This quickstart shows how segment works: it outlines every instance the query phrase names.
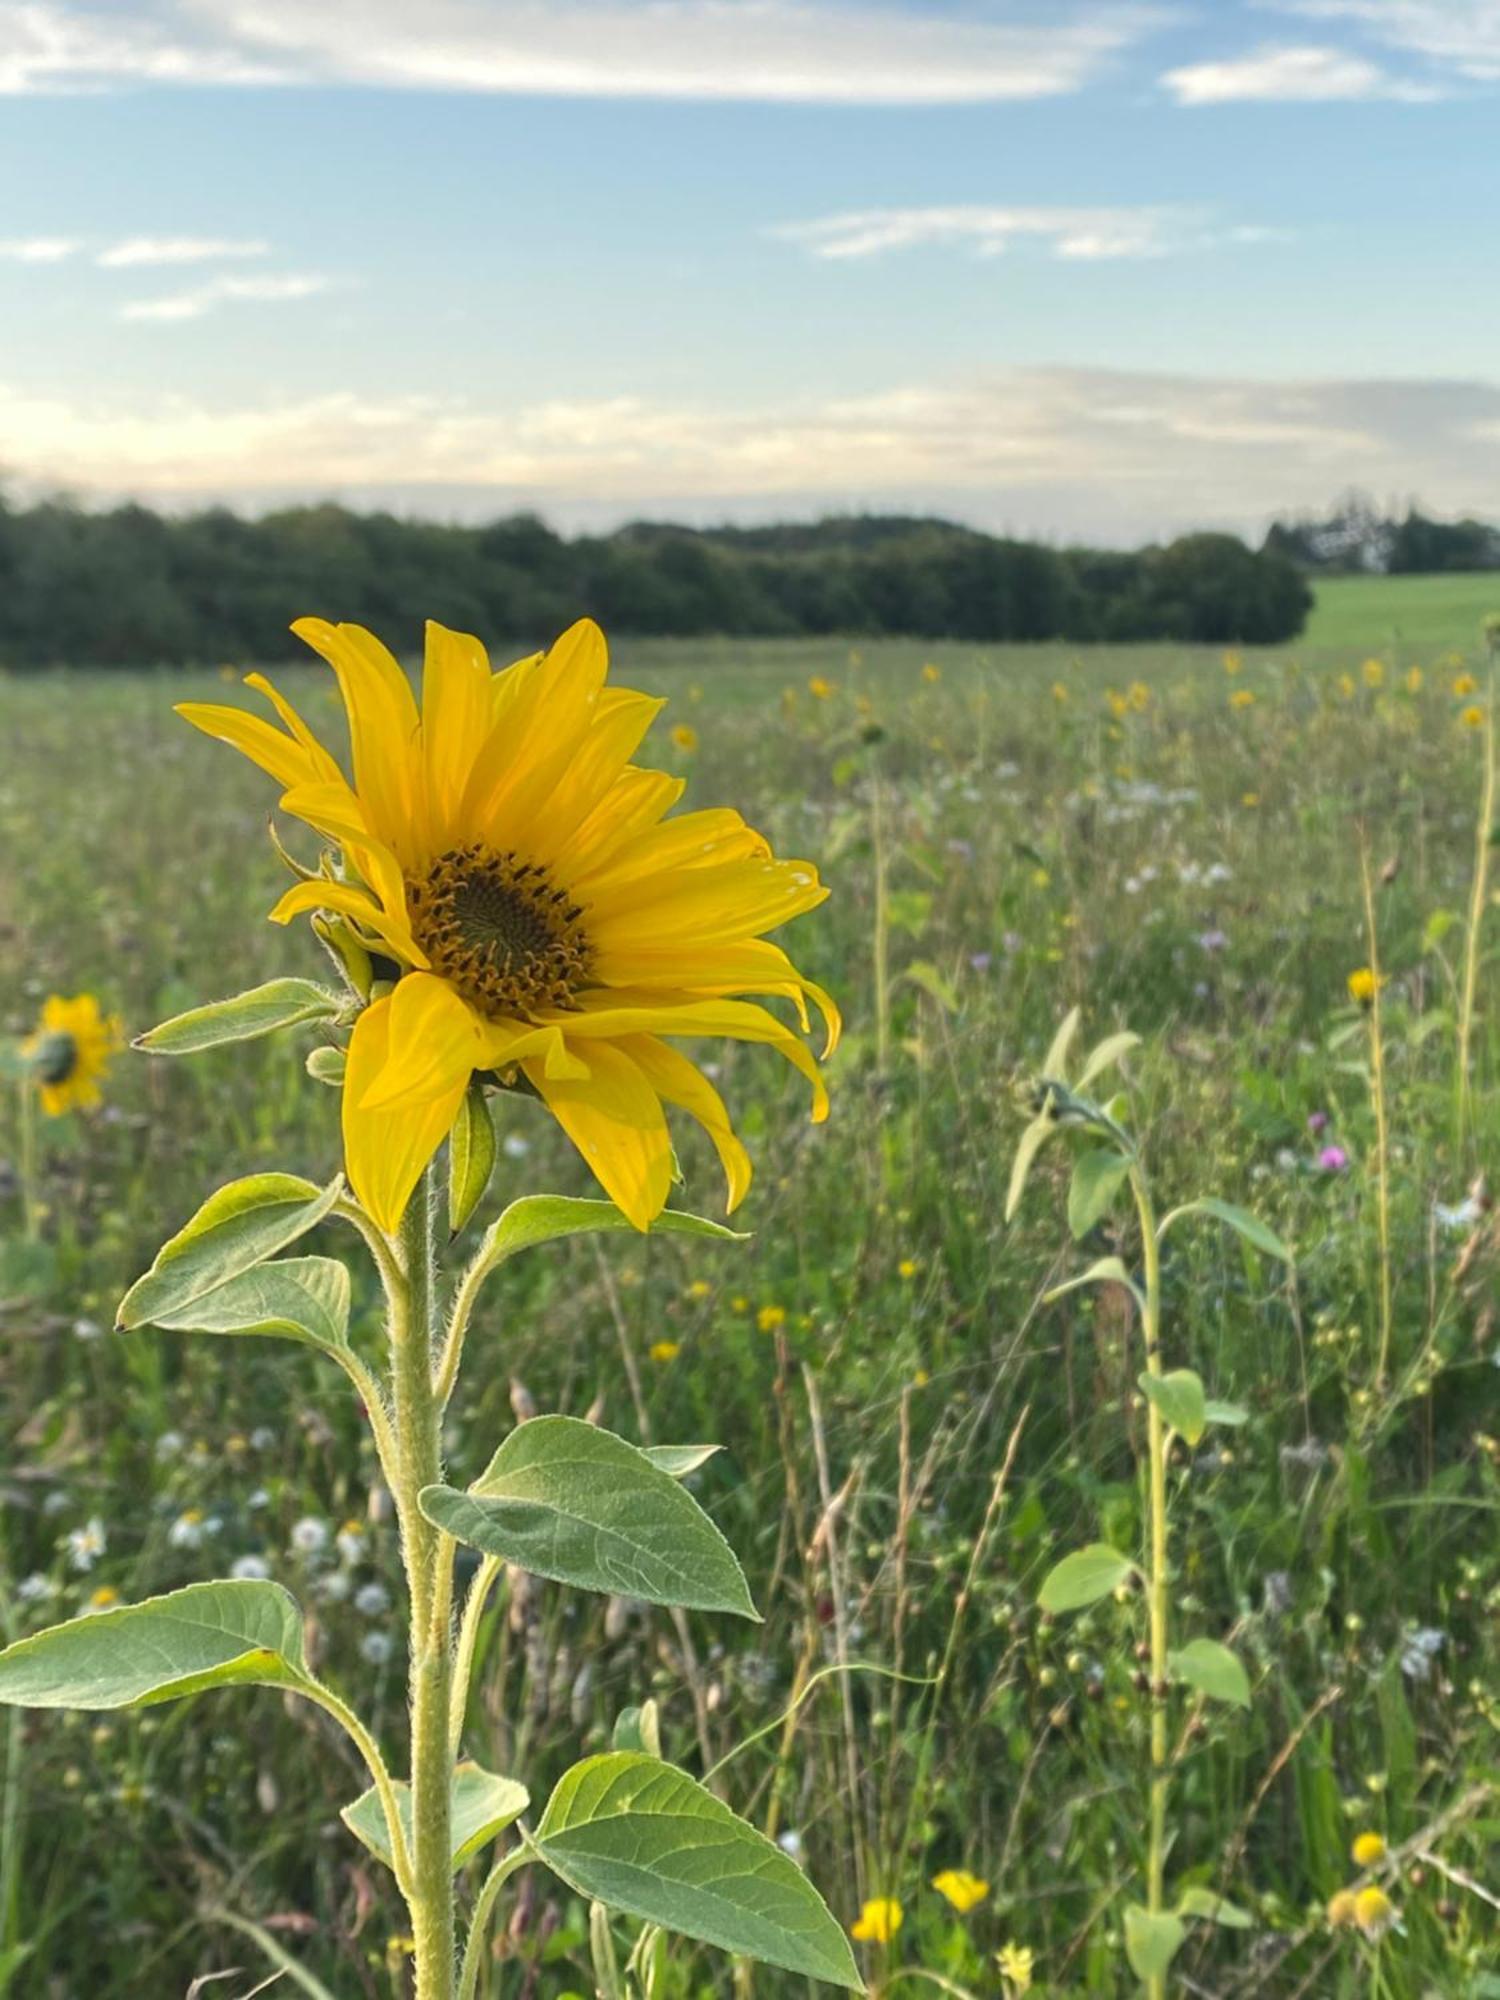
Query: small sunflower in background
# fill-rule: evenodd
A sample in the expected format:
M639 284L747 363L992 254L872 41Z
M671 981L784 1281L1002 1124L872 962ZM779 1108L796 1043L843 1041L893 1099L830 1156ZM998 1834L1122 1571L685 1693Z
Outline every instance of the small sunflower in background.
M809 999L825 1017L830 1052L840 1028L836 1006L763 934L822 903L827 893L809 861L780 859L735 810L715 809L669 817L685 781L631 761L663 703L608 684L604 634L588 619L573 625L551 648L495 673L479 640L429 622L420 701L394 656L366 629L304 618L291 628L333 667L348 715L353 782L287 701L258 673L245 678L274 708L283 728L235 708L188 702L177 709L192 725L246 753L282 786L281 804L331 844L320 873L293 886L270 913L280 923L312 912L347 926L377 972L349 1043L342 1109L346 1169L357 1196L383 1230L394 1232L421 1175L452 1127L474 1075L524 1082L542 1100L618 1207L641 1230L663 1210L675 1170L664 1106L685 1110L706 1128L726 1173L731 1211L749 1188L751 1162L712 1083L668 1038L729 1038L775 1046L812 1085L814 1119L826 1117L827 1096L816 1060L796 1032L746 993L790 1001L805 1031Z
M22 1054L37 1088L44 1113L56 1117L97 1105L101 1100L100 1081L123 1040L119 1016L102 1014L96 997L86 993L69 998L54 994L45 1001L37 1028L22 1046Z

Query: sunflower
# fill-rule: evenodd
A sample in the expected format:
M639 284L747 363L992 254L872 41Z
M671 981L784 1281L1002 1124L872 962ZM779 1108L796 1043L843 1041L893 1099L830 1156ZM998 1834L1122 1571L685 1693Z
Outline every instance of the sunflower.
M277 922L315 911L346 922L395 982L359 1013L349 1046L342 1103L346 1167L357 1197L384 1230L394 1231L421 1174L452 1126L474 1073L525 1082L542 1099L616 1205L641 1230L663 1209L674 1170L664 1104L686 1111L706 1128L726 1173L730 1211L745 1195L752 1169L716 1089L667 1038L726 1037L775 1046L809 1079L815 1120L827 1116L827 1098L815 1058L792 1029L745 993L790 1000L806 1029L808 997L823 1014L832 1050L840 1022L834 1003L761 934L821 903L827 895L810 863L774 859L766 841L730 809L667 816L685 782L630 761L663 703L608 684L605 638L590 620L579 621L548 650L494 673L477 639L428 623L420 707L401 666L364 628L303 618L291 628L333 667L348 717L354 783L284 698L258 673L245 678L274 708L284 728L234 708L187 702L177 711L201 730L242 750L282 785L282 807L320 832L337 850L320 875L298 882L270 912Z
M37 1085L44 1111L51 1116L61 1116L73 1110L91 1107L100 1102L99 1082L123 1039L118 1016L102 1016L96 997L83 993L70 999L54 994L45 1001L37 1028L21 1049Z

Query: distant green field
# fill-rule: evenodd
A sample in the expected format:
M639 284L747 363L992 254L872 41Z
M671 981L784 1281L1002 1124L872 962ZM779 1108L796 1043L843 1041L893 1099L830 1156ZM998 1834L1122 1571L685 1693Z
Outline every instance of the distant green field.
M1376 649L1393 644L1419 650L1449 647L1469 653L1477 646L1481 620L1489 613L1500 611L1500 574L1482 573L1422 576L1336 577L1316 584L1316 599L1306 632L1312 647L1340 648L1367 644Z

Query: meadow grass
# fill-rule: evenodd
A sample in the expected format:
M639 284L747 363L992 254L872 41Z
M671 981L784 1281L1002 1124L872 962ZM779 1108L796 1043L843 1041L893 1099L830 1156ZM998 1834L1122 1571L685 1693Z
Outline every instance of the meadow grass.
M1314 604L1302 648L1306 652L1360 648L1385 653L1392 647L1404 650L1402 659L1421 660L1443 651L1474 652L1484 618L1500 611L1500 578L1492 573L1397 576L1335 577L1318 580L1314 587Z
M1493 1891L1497 1458L1496 1228L1473 1184L1494 1166L1494 953L1481 935L1469 1119L1456 1121L1455 1061L1483 755L1458 675L1485 671L1457 616L1426 648L1347 608L1360 585L1324 587L1309 645L1224 661L1217 652L733 643L618 648L617 678L671 695L656 755L825 870L833 898L797 931L798 962L840 994L850 1023L824 1128L764 1051L725 1049L718 1077L758 1163L741 1246L583 1240L516 1263L481 1313L448 1439L457 1472L477 1471L517 1413L588 1410L643 1441L726 1441L695 1487L743 1559L766 1624L676 1618L517 1580L485 1625L468 1744L486 1766L549 1778L647 1694L661 1702L665 1752L699 1773L755 1734L719 1778L732 1802L800 1854L845 1923L872 1897L900 1901L902 1928L862 1948L869 1978L1010 1993L993 1955L1006 1944L1034 1953L1033 1994L1130 1994L1119 1923L1146 1863L1144 1605L1129 1589L1070 1619L1038 1614L1041 1576L1079 1542L1140 1546L1143 1471L1138 1332L1121 1288L1042 1298L1095 1255L1141 1255L1123 1200L1077 1247L1066 1240L1063 1148L1044 1152L1015 1223L1001 1218L1030 1079L1070 1005L1092 1039L1127 1024L1145 1038L1123 1065L1160 1205L1211 1192L1258 1211L1297 1251L1293 1275L1216 1226L1174 1235L1162 1267L1164 1353L1250 1413L1171 1464L1175 1609L1190 1630L1230 1639L1251 1671L1252 1709L1182 1708L1173 1741L1169 1878L1228 1894L1250 1927L1196 1926L1175 1967L1181 1992L1321 1996L1497 1993ZM228 1163L328 1175L338 1162L336 1103L284 1039L178 1066L122 1057L102 1116L44 1131L44 1254L0 1250L4 1610L14 1629L261 1562L308 1606L311 1651L399 1751L404 1725L395 1535L364 1424L315 1357L273 1344L109 1331L117 1298ZM405 1990L399 1900L336 1817L365 1781L323 1717L273 1695L228 1692L134 1716L28 1716L13 1737L0 1804L0 1990L43 2000L184 1993L194 1977L240 1965L237 1994L289 1957L288 1989L378 1997ZM316 964L308 936L263 922L280 884L258 775L172 718L171 700L225 690L218 676L138 673L0 680L0 1029L25 1030L47 991L97 990L137 1031L185 1005ZM587 1911L537 1873L502 1912L488 1996L588 1990ZM505 1099L491 1214L508 1183L586 1192L584 1171L534 1105ZM1381 1230L1367 1016L1347 998L1347 973L1369 962L1362 839L1378 928L1388 1211ZM1377 1943L1324 1917L1371 1829L1397 1858L1377 1866L1402 1925ZM779 1991L790 1982L675 1944L660 1992ZM713 1162L684 1134L685 1206L716 1212ZM950 1868L990 1884L965 1914L929 1885ZM332 685L301 671L287 690L331 724ZM686 719L702 746L688 759L666 737Z

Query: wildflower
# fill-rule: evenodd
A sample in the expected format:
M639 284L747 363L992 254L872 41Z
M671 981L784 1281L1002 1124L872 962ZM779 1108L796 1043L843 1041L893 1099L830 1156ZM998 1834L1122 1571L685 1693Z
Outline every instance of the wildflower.
M230 1575L237 1580L267 1580L271 1574L270 1566L264 1557L254 1554L245 1554L235 1559L230 1568Z
M1012 1993L1019 1996L1029 1992L1033 1982L1035 1956L1031 1949L1009 1942L996 1953L996 1961L1003 1979L1007 1982Z
M1344 1171L1349 1164L1347 1152L1337 1144L1330 1144L1319 1151L1317 1164L1321 1170L1330 1173L1338 1173Z
M58 1594L58 1585L54 1579L42 1572L33 1572L25 1577L16 1585L14 1594L17 1601L22 1603L41 1602L49 1600Z
M1357 1897L1354 1891L1346 1888L1337 1892L1329 1900L1326 1907L1326 1917L1331 1929L1352 1928L1357 1921Z
M1117 719L1123 718L1129 708L1129 696L1109 688L1105 693L1105 700L1113 716Z
M389 1635L379 1630L373 1630L364 1634L359 1645L360 1654L367 1663L378 1666L386 1664L391 1658L394 1650L393 1642Z
M1236 676L1240 673L1243 663L1242 655L1235 650L1224 653L1222 661L1224 672L1230 677Z
M686 754L695 753L699 746L698 732L690 725L678 724L671 731L671 741L675 748Z
M371 1581L361 1586L354 1596L354 1608L362 1616L369 1618L379 1617L389 1609L390 1599L385 1586L378 1581Z
M1412 1631L1403 1643L1399 1661L1401 1672L1408 1679L1420 1682L1429 1679L1433 1661L1445 1642L1446 1635L1439 1629L1423 1627Z
M929 684L937 684L941 679L941 669L936 663L928 662L923 665L921 670L923 681Z
M1478 682L1472 674L1465 672L1457 676L1452 684L1452 693L1455 698L1462 699L1472 696L1477 692Z
M1232 691L1229 697L1229 706L1235 710L1244 710L1254 705L1257 697L1251 688L1240 687Z
M280 922L317 910L337 917L399 968L394 988L359 1013L349 1047L342 1110L347 1171L358 1197L383 1230L395 1229L416 1183L453 1124L475 1071L525 1077L631 1222L644 1230L665 1205L674 1165L663 1103L683 1109L707 1127L725 1169L731 1210L747 1191L752 1167L715 1089L663 1036L722 1036L774 1045L809 1079L815 1119L826 1117L827 1097L816 1062L798 1035L767 1010L735 996L755 992L819 1006L833 1046L840 1022L834 1003L761 934L820 904L827 894L809 862L775 860L765 840L730 809L664 819L683 782L629 762L661 704L631 691L608 688L604 635L584 619L550 648L495 675L478 641L429 623L421 706L392 654L362 628L304 618L293 629L334 667L350 722L354 783L262 675L247 678L274 706L285 730L233 708L187 702L178 709L192 724L246 752L284 786L282 804L341 850L341 875L297 882L271 913Z
M1052 684L1051 691L1053 700L1060 705L1066 705L1070 700L1070 692L1066 685L1058 680Z
M67 1547L73 1569L86 1574L107 1550L107 1535L102 1521L96 1516L91 1518L84 1527L70 1531L67 1537Z
M1385 1891L1377 1885L1371 1885L1358 1891L1355 1896L1355 1920L1362 1931L1371 1938L1378 1938L1391 1928L1396 1918L1395 1908Z
M321 1554L329 1542L329 1531L326 1522L317 1517L302 1517L293 1524L290 1535L291 1546L296 1553L305 1556Z
M1347 988L1350 1000L1361 1006L1368 1007L1373 1001L1377 992L1386 982L1385 976L1379 976L1368 966L1352 970L1347 978Z
M1346 699L1352 699L1356 691L1356 684L1352 676L1346 672L1339 677L1338 686L1341 695Z
M648 1350L650 1360L660 1365L666 1365L675 1360L680 1352L680 1342L668 1339L662 1339L653 1343Z
M154 1456L160 1462L168 1462L178 1456L183 1449L184 1439L179 1431L169 1429L159 1434L154 1447Z
M777 1844L789 1857L800 1861L803 1843L801 1833L794 1829L786 1829L778 1835Z
M340 1557L345 1563L354 1564L360 1560L365 1550L367 1538L364 1525L361 1521L351 1518L342 1523L335 1537L335 1546Z
M1128 693L1130 707L1139 712L1146 710L1151 702L1151 692L1149 686L1140 680L1131 683Z
M1485 710L1479 704L1472 704L1465 707L1461 712L1459 719L1463 726L1469 728L1479 728L1484 724Z
M1369 657L1363 663L1361 671L1365 685L1376 690L1383 685L1385 677L1384 663L1377 658Z
M201 1548L204 1538L204 1515L201 1509L192 1508L184 1511L173 1523L168 1532L168 1544L175 1549L194 1550Z
M121 1601L121 1594L115 1587L106 1585L96 1589L91 1593L85 1608L87 1613L93 1614L115 1608Z
M1385 1841L1378 1831L1368 1830L1358 1835L1352 1845L1351 1853L1353 1861L1358 1868L1365 1869L1372 1867L1383 1859L1387 1851Z
M988 1896L990 1888L989 1882L963 1869L947 1869L933 1878L932 1885L960 1914L965 1914Z
M1260 805L1260 796L1258 792L1248 791L1242 795L1241 804L1244 808L1253 809Z
M102 1016L95 996L84 993L69 999L53 994L45 1001L37 1028L21 1047L36 1084L45 1114L58 1117L74 1110L93 1107L101 1101L99 1082L123 1039L119 1016Z
M757 1314L757 1326L762 1333L771 1333L779 1330L785 1325L787 1317L786 1309L778 1305L762 1305Z
M1209 955L1216 955L1227 949L1229 942L1228 935L1221 929L1210 929L1200 934L1198 940L1200 948Z
M911 1281L917 1276L920 1269L918 1261L908 1257L901 1260L898 1265L898 1275L902 1281Z
M99 1322L87 1316L79 1316L73 1321L72 1330L75 1338L84 1342L91 1342L102 1337L103 1329Z
M1414 695L1420 692L1424 683L1423 669L1419 666L1414 665L1408 670L1405 680L1405 685L1408 692Z
M1327 1112L1320 1109L1314 1111L1309 1114L1306 1122L1308 1131L1315 1136L1326 1130L1330 1121Z
M709 1281L701 1278L692 1280L687 1289L687 1295L693 1300L702 1300L711 1296L712 1287Z
M886 1944L892 1941L904 1922L904 1913L899 1902L891 1898L875 1898L864 1902L859 1919L849 1926L850 1935L857 1940Z
M517 1134L508 1134L502 1142L502 1149L507 1157L513 1159L522 1159L529 1153L530 1143L524 1136Z
M835 684L821 675L813 675L807 682L808 691L817 699L823 701L829 700L835 692Z

